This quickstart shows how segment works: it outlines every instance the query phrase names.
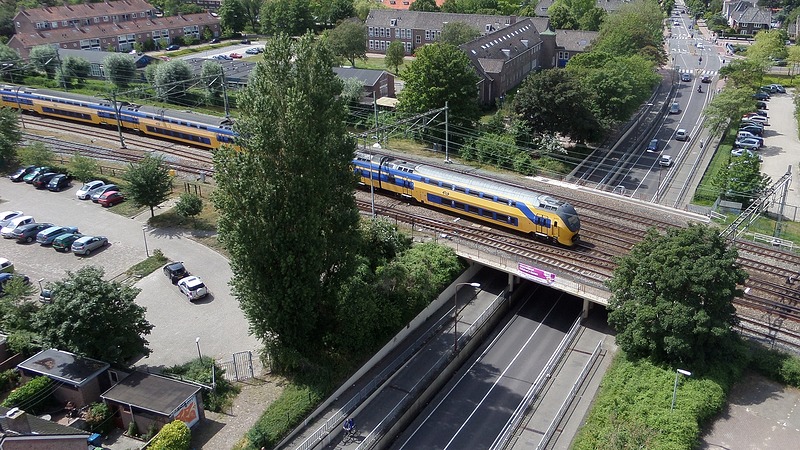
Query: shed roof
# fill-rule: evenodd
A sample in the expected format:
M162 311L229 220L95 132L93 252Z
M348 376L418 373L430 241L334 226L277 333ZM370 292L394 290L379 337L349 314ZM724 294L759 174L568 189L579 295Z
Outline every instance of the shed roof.
M0 406L0 430L4 433L10 431L15 435L46 435L50 436L61 435L80 435L87 436L90 434L82 430L47 420L28 414L24 412L12 414L15 418L10 418L8 412L15 408L9 408Z
M17 367L46 376L73 386L79 387L92 380L111 366L107 363L56 349L46 349L20 363Z
M202 387L193 384L157 375L140 372L134 372L101 395L101 398L135 407L152 412L169 416L189 398L195 395Z
M346 67L333 67L334 72L340 79L356 78L366 86L375 86L386 71L370 69L361 69Z

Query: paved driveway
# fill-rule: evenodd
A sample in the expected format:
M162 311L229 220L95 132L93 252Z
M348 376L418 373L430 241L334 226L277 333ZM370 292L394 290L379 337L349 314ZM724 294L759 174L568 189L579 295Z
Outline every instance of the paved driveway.
M228 285L232 274L227 260L218 253L188 238L181 233L158 230L147 230L147 244L150 252L159 247L169 259L184 261L191 273L200 276L209 287L211 295L199 302L191 303L158 270L135 285L142 290L135 302L147 308L147 319L155 326L148 339L153 352L148 358L140 360L137 364L157 367L182 363L198 355L196 337L200 337L199 346L203 355L225 360L231 359L231 353L259 349L259 341L248 334L248 325ZM78 257L70 253L62 254L36 244L19 244L11 240L0 239L0 255L14 262L17 271L28 275L34 283L42 277L46 282L61 279L67 271L74 271L86 265L96 265L105 269L108 278L122 273L134 264L145 258L145 239L142 227L150 213L131 218L126 218L111 212L90 201L79 201L74 194L78 185L59 193L35 190L31 185L14 183L4 177L0 182L0 210L20 210L35 217L37 221L76 226L84 233L108 236L110 246L87 257Z

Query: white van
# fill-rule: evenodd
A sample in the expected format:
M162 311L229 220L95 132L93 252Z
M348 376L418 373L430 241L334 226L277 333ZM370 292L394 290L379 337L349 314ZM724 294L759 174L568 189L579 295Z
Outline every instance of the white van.
M8 222L9 223L0 230L0 234L4 238L8 239L13 238L13 231L17 228L24 225L35 223L34 217L30 216L21 216L15 218Z
M671 166L672 162L671 156L669 155L662 155L659 159L658 163L662 166L667 167Z

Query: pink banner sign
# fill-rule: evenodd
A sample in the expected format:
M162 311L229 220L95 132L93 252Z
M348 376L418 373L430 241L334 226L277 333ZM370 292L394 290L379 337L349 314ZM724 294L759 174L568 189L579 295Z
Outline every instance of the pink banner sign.
M518 263L518 269L524 278L537 282L545 284L550 284L554 283L556 278L556 274L548 272L538 268L522 263Z

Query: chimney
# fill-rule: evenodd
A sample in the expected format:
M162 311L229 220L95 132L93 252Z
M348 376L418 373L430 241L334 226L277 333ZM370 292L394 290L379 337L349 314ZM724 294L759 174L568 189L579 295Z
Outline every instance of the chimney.
M6 413L6 427L9 431L13 431L22 435L27 435L32 433L28 421L27 414L22 410L18 408L13 408Z

